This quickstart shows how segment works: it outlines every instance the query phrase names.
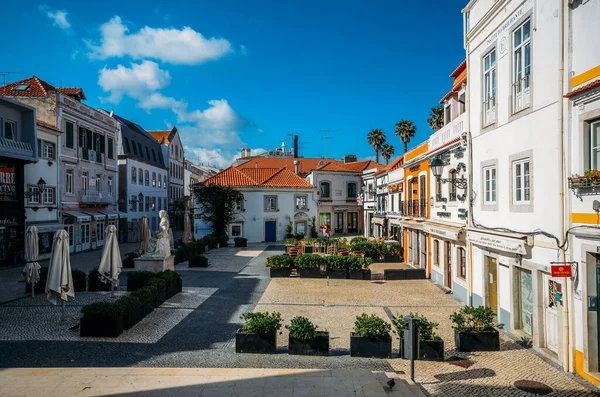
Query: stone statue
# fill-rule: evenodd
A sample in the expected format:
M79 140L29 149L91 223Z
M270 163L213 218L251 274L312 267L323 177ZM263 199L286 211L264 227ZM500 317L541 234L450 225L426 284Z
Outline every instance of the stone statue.
M171 256L170 244L169 221L168 215L166 211L162 210L159 213L160 221L159 226L159 230L154 233L149 242L148 251L141 257L167 257Z

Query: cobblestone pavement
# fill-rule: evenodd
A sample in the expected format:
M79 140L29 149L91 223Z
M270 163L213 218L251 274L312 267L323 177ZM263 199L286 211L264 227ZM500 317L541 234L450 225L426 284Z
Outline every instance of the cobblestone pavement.
M353 327L355 316L363 313L376 314L389 321L393 315L406 315L412 312L417 312L440 324L438 333L445 342L445 359L452 361L438 362L417 361L415 369L416 381L430 396L497 396L524 397L533 395L513 387L516 380L530 380L540 382L552 388L551 396L596 396L597 389L580 378L567 374L544 361L533 351L522 347L503 336L500 352L459 353L455 350L453 330L448 316L462 305L428 280L373 282L351 280L297 279L273 279L254 311L279 311L286 321L297 315L307 316L322 329L330 332L330 343L335 354L347 354L349 343L349 334ZM409 374L409 360L394 358L388 361L395 370ZM283 330L277 344L284 346L288 338L287 330ZM398 357L399 342L396 335L393 343L394 357Z

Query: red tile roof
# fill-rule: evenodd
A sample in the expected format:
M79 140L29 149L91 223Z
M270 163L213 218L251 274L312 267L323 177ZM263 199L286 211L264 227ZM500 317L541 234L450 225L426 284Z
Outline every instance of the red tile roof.
M56 126L49 123L45 122L41 120L37 120L37 125L40 126L50 129L54 130L54 131L62 133Z
M466 58L450 75L449 77L457 77L462 71L466 70Z
M592 82L582 86L576 89L571 91L565 95L563 97L570 98L584 92L594 88L596 87L600 87L600 79L599 79Z
M346 163L345 162L344 167L350 170L355 171L363 171L368 169L382 167L383 165L371 160L364 160L366 161L361 161Z
M46 97L50 91L57 91L69 96L79 97L77 99L86 99L84 92L81 88L57 88L33 75L32 77L8 84L5 86L0 88L0 96L15 97ZM29 85L25 90L15 90L15 88L20 85Z
M168 138L171 132L170 130L158 130L156 131L148 131L148 132L155 140L161 144L168 144Z
M285 168L295 173L295 167L294 162L295 160L299 161L299 173L301 176L305 176L314 170L330 161L336 162L337 160L321 158L265 158L257 157L237 166L238 169L259 168Z
M399 168L403 165L404 161L404 157L400 156L395 160L393 162L379 168L379 171L372 175L376 176L382 174L386 172L395 170Z
M275 168L241 169L234 167L230 167L203 181L205 185L219 185L241 187L250 187L254 186L261 187L285 187L308 188L314 188L311 184L288 169L284 168L277 169Z
M438 103L442 104L448 99L453 96L453 94L458 92L463 84L467 83L467 78L466 59L454 70L450 76L454 78L453 86L451 91L446 94Z
M57 90L62 93L69 96L73 96L77 97L82 100L86 100L87 99L82 89L80 88L58 88Z

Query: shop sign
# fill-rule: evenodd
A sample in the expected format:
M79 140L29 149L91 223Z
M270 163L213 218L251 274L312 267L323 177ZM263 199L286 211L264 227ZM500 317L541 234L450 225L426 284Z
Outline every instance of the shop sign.
M425 224L424 227L425 232L450 240L458 240L459 238L460 230L453 230Z
M560 265L552 265L551 267L552 277L572 277L572 267L568 264L562 264Z
M17 201L16 190L16 186L15 169L14 165L3 163L0 166L0 201Z
M4 219L0 219L0 226L13 225L19 224L18 223L18 219L15 217L11 218L5 217Z
M523 240L511 238L504 238L499 236L475 233L469 233L468 237L471 242L475 244L496 250L512 253L524 255L526 254L525 243Z

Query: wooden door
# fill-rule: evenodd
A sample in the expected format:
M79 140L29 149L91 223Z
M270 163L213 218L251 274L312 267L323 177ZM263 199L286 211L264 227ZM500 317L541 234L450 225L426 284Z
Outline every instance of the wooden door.
M446 240L445 245L445 253L446 275L446 287L450 289L452 289L452 278L453 280L452 273L452 247L450 242Z
M498 291L497 268L497 260L490 257L486 257L488 273L487 274L488 278L487 282L488 288L488 302L490 307L498 314Z

